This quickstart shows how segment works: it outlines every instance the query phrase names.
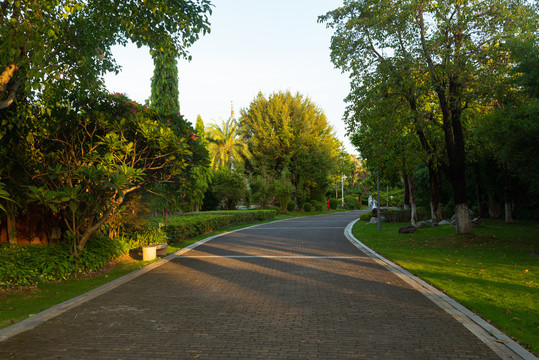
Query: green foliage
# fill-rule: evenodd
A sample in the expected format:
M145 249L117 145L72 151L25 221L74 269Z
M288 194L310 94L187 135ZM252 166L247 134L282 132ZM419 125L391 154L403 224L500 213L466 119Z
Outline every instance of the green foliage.
M95 92L102 84L101 76L108 71L117 71L110 49L113 45L131 40L140 46L144 44L157 51L168 51L176 56L188 56L187 48L198 39L200 35L210 31L208 17L211 12L211 3L206 0L159 0L143 4L134 0L115 2L107 0L58 0L48 1L40 0L31 2L13 1L3 1L0 14L0 40L3 45L0 49L0 71L4 76L0 82L0 109L10 106L13 100L20 101L24 98L45 100L44 94L51 90L61 97L52 97L44 104L47 108L57 102L68 103L78 96L87 96L88 91Z
M264 174L251 177L250 184L252 199L255 203L259 203L262 209L267 207L273 197L273 192L272 179L270 179L268 175Z
M121 237L123 242L126 243L130 250L140 248L147 245L151 245L158 244L167 243L168 239L164 229L160 224L156 226L148 226L143 229L139 230L135 230L122 233Z
M193 129L180 115L161 116L154 111L130 101L120 94L90 100L77 114L61 108L37 118L43 120L35 129L32 138L20 136L11 144L15 148L20 148L27 157L26 163L18 163L13 166L24 166L26 173L34 173L33 183L29 184L30 196L39 204L49 207L51 211L61 214L69 231L66 235L74 239L73 250L75 257L84 249L85 242L122 207L126 197L130 197L134 191L146 188L153 184L167 182L172 179L181 183L188 182L193 166L202 165L207 161L207 153L204 147L193 138Z
M288 173L285 171L283 171L280 178L273 181L272 188L273 188L273 192L278 201L280 205L280 211L284 213L287 209L288 203L294 191L294 187L288 177Z
M89 240L86 249L77 259L71 254L69 244L65 243L42 246L24 245L13 245L5 244L0 246L0 286L10 286L31 285L37 282L66 280L89 271L95 271L100 269L112 260L127 253L129 246L126 242L119 240L111 240L102 236L96 236Z
M321 202L316 200L312 200L311 203L314 208L316 211L320 211L324 210L324 203Z
M511 61L502 45L508 37L537 38L537 10L530 2L508 2L495 0L478 2L447 1L442 3L435 1L404 1L385 3L372 0L360 1L347 1L339 8L319 17L319 22L326 22L335 32L331 42L331 58L333 63L342 70L350 73L351 91L346 100L349 104L345 116L353 144L357 146L371 168L384 174L402 169L412 170L419 161L425 162L429 169L439 171L443 168L452 185L453 200L461 214L457 228L458 233L472 233L471 222L468 215L465 171L466 161L466 141L474 127L474 120L479 112L484 111L484 104L493 104L502 99L492 96L492 89L510 74ZM430 179L434 180L438 177L433 173ZM432 201L438 197L434 193Z
M5 201L12 201L8 192L4 190L4 186L6 185L0 182L0 199L4 200ZM4 211L5 213L6 209L2 205L0 202L0 210Z
M329 183L329 178L335 167L335 161L338 156L340 145L327 121L326 117L322 112L310 99L298 94L293 95L288 91L275 93L266 98L260 93L251 103L249 108L241 111L240 124L252 154L251 166L256 174L267 172L270 176L277 179L281 177L281 173L287 169L297 197L300 201L303 193L313 197L317 197L324 193Z
M355 196L345 196L344 200L345 202L345 208L349 210L358 209L360 208L360 206L358 198Z
M153 76L151 80L151 92L150 103L152 108L163 114L170 114L180 112L178 81L178 72L176 55L176 51L173 49L169 39L166 43L161 45L159 49L153 51L154 69Z
M372 211L370 212L368 212L360 214L360 220L363 221L369 221L372 217L373 216Z
M211 124L208 129L206 136L209 144L208 148L209 150L212 168L218 170L225 168L231 171L235 164L237 165L250 158L251 154L237 123L233 117L231 117L227 120L222 122L221 126L215 124Z
M247 189L246 180L241 171L237 169L231 170L223 168L214 173L211 188L211 190L215 195L217 199L224 204L225 209L230 210L235 210L238 202L244 197Z
M507 79L503 84L503 102L500 107L483 117L476 135L479 146L498 162L500 168L509 171L521 180L526 186L535 199L539 199L539 160L536 155L539 151L539 101L537 80L535 76L539 67L539 52L536 40L525 42L513 42L511 46L514 59L518 64L514 71L517 75ZM520 83L524 87L519 87Z
M281 209L280 208L276 206L273 206L269 208L270 210L275 212L277 214L281 213Z
M312 204L307 202L303 204L303 211L306 212L310 212L312 209Z
M247 211L239 211L217 212L208 214L202 213L190 216L179 216L171 217L168 223L162 228L171 242L178 242L193 237L209 233L220 228L233 224L237 224L253 222L271 219L277 215L274 210L249 210Z
M329 199L330 203L330 209L334 210L338 208L341 204L341 200L339 199L331 198Z
M292 200L289 200L287 204L287 211L290 212L295 211L296 209L296 202Z

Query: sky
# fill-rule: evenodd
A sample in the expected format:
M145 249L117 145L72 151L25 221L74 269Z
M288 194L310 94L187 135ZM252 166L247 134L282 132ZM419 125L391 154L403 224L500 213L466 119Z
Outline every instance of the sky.
M213 0L213 13L210 18L211 33L202 37L190 47L191 61L180 59L179 72L180 112L194 123L199 114L206 124L217 123L230 118L232 102L237 119L241 109L247 108L260 91L267 97L274 92L290 90L294 95L297 91L307 97L323 111L336 134L349 153L357 153L345 135L346 128L342 118L347 104L343 101L349 91L349 78L331 64L329 47L332 31L316 21L319 16L342 5L342 0ZM119 75L107 74L104 79L110 92L123 92L136 101L143 102L150 97L153 64L148 48L130 45L114 47L113 53L122 70Z

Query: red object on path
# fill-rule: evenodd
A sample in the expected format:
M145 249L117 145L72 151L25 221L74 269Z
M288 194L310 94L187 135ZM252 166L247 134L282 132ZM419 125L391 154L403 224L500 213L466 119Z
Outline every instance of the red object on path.
M330 200L327 201L328 211L330 211Z

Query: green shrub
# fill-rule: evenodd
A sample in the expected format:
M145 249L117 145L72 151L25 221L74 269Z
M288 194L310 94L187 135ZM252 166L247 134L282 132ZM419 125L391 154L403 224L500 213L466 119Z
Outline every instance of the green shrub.
M78 259L74 258L70 251L69 243L42 245L15 245L5 244L0 247L0 286L22 286L34 284L40 281L55 281L66 280L80 274L90 271L95 271L100 269L112 260L126 254L129 249L128 243L120 239L112 240L102 235L96 235L90 239Z
M368 213L364 213L360 215L360 220L363 221L370 221L370 219L372 216L373 215L372 212L366 212Z
M341 201L339 199L331 198L330 201L330 209L335 210L340 205Z
M303 204L303 211L306 212L310 212L312 208L312 205L309 203L307 202Z
M296 209L296 205L295 201L291 200L289 200L287 204L287 211L290 212L295 211Z
M271 208L270 206L270 210L274 211L277 215L278 214L281 212L280 208L276 206L272 206Z
M167 236L162 226L158 225L152 225L154 226L149 226L142 230L134 231L123 235L123 239L128 238L127 242L130 249L134 249L149 245L164 243L168 242Z
M312 200L311 203L315 210L318 211L322 211L323 209L323 203L321 202L316 200Z
M345 208L350 210L357 209L360 207L358 198L354 196L345 196Z

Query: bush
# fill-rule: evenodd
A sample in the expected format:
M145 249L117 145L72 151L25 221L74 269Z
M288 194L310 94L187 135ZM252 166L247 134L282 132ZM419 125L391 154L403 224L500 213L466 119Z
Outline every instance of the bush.
M281 212L280 208L276 206L273 206L268 209L271 210L275 212L277 214L279 214Z
M70 253L70 243L42 245L17 245L5 244L0 247L0 286L22 286L31 285L41 281L57 281L70 279L79 274L100 269L112 260L126 254L129 249L128 244L120 239L112 240L102 235L96 235L90 239L77 259Z
M287 211L290 212L295 211L296 209L296 205L295 201L291 200L289 200L287 204Z
M307 202L303 204L303 211L306 212L310 212L312 208L312 205L309 203Z
M328 201L330 201L330 209L335 210L339 206L341 201L338 199L332 198Z
M368 213L364 213L360 215L360 220L363 221L370 221L370 219L372 216L373 215L372 212L366 212Z
M359 209L360 207L359 201L357 197L353 196L346 196L345 199L345 208L351 210L355 209Z
M312 200L311 203L315 210L318 211L323 211L323 203L319 201L315 200Z
M162 226L157 226L153 225L139 231L133 231L129 233L124 233L123 237L129 239L126 241L129 246L130 250L142 247L147 245L151 245L163 243L167 243L168 239Z

